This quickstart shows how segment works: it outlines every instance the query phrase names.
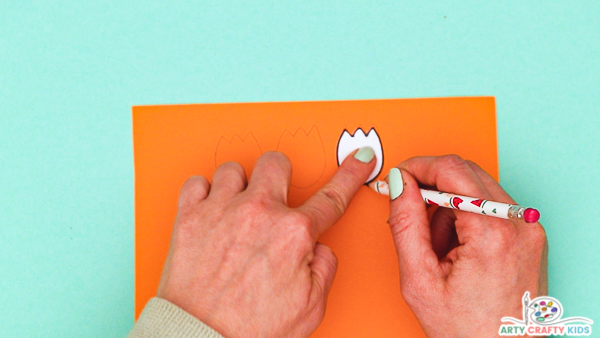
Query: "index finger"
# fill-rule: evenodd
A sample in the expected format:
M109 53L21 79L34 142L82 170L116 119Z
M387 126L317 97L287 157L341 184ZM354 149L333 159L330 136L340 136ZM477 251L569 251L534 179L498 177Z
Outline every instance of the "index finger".
M366 181L373 170L376 164L374 153L370 147L366 147L358 150L351 154L345 159L329 182L314 195L303 204L297 210L309 217L312 227L311 231L315 240L322 233L341 218L346 210L350 202L358 190Z
M477 174L473 170L467 162L457 155L446 155L444 156L435 156L413 157L401 163L398 168L408 171L419 183L430 186L434 186L441 191L463 195L487 199L492 198Z

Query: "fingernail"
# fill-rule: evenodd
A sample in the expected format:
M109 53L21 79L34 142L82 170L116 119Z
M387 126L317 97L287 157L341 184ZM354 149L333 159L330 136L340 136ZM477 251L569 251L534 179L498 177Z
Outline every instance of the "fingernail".
M369 163L374 157L374 151L372 148L367 146L368 147L363 147L361 148L355 153L354 157L360 161L364 163Z
M397 168L392 168L388 175L388 180L390 195L390 200L394 200L402 194L404 186L401 171Z

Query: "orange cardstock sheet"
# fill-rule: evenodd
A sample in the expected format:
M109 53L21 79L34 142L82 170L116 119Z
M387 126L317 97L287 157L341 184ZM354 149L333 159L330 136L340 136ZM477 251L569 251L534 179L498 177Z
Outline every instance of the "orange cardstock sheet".
M210 179L217 166L226 161L236 161L242 164L249 177L255 161L264 151L280 150L290 158L293 169L289 200L290 206L298 206L328 181L338 167L337 152L344 130L353 137L360 133L375 130L381 145L383 162L377 179L383 179L390 169L409 157L429 155L456 154L476 162L497 179L498 171L495 106L494 97L459 97L453 98L401 99L336 101L133 106L133 126L135 169L135 319L140 314L149 298L155 296L168 249L180 187L190 175L202 175ZM365 186L359 190L342 219L318 239L333 249L339 260L338 270L329 297L325 318L312 337L425 337L418 322L402 298L399 285L398 260L387 221L389 212L388 197L377 194Z

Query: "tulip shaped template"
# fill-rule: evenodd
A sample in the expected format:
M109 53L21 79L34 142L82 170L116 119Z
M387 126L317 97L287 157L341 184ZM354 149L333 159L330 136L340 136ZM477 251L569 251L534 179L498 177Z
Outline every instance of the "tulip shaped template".
M367 184L374 180L381 172L383 164L383 150L380 137L374 127L372 128L365 134L362 128L358 128L353 134L349 133L348 130L344 130L341 135L337 145L337 162L339 166L347 156L355 150L367 146L371 147L374 151L377 161L375 168L365 183Z

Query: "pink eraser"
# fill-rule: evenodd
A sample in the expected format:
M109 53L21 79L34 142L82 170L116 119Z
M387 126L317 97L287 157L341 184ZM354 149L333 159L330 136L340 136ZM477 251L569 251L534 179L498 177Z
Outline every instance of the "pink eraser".
M540 214L538 210L531 208L527 208L523 213L523 218L526 223L534 223L538 221L540 217Z

